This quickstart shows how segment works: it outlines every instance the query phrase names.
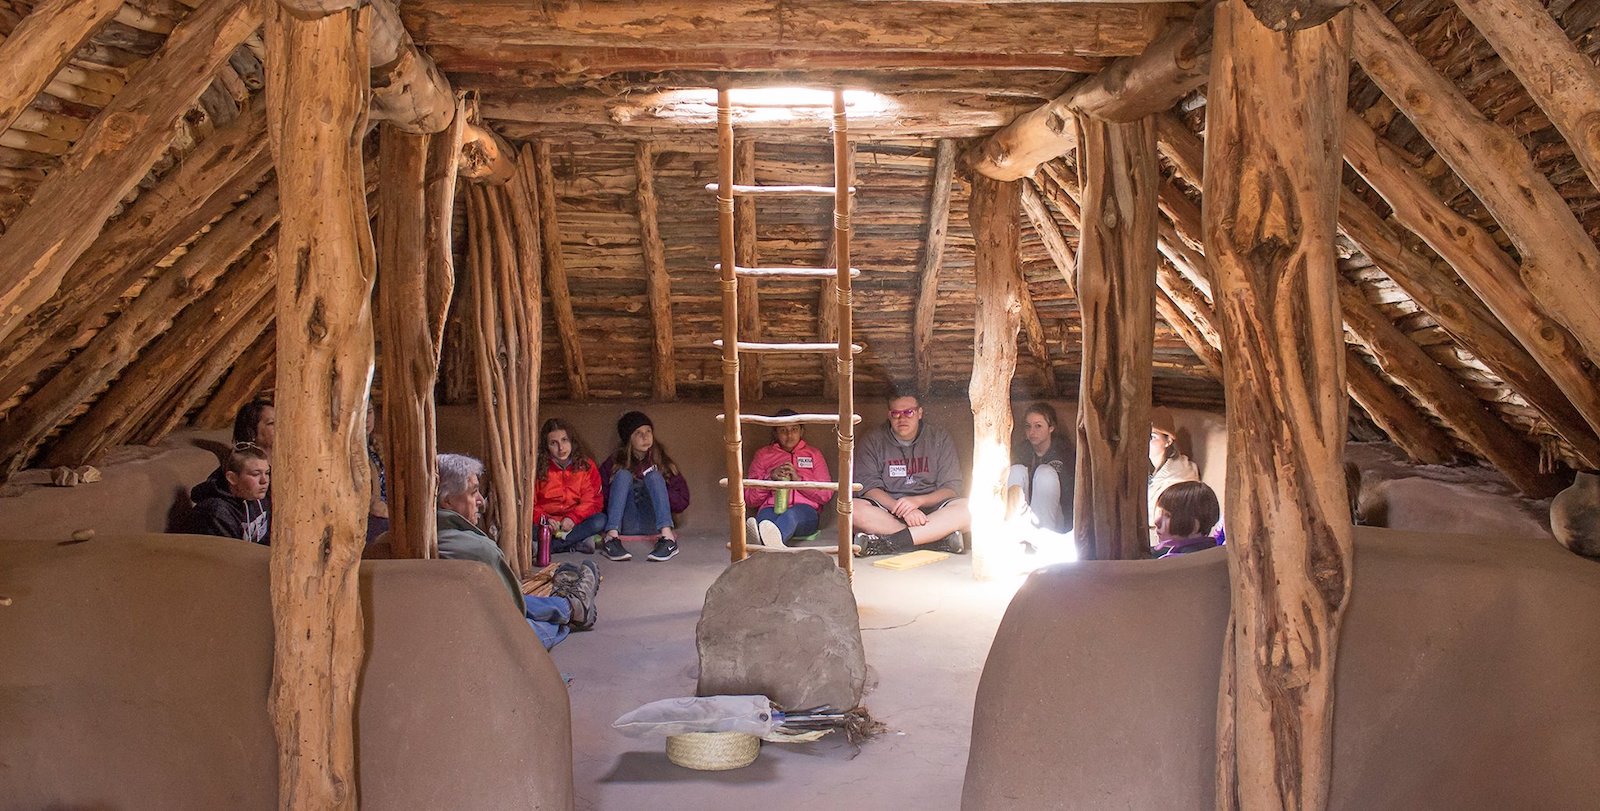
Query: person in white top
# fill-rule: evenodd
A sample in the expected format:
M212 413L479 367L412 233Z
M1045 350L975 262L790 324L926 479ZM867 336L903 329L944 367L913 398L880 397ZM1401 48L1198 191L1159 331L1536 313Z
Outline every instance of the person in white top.
M1152 469L1147 488L1147 506L1150 526L1154 526L1156 518L1156 503L1161 494L1171 485L1179 482L1200 480L1198 467L1180 450L1172 414L1167 408L1154 408L1151 415L1152 421L1149 443L1149 459Z

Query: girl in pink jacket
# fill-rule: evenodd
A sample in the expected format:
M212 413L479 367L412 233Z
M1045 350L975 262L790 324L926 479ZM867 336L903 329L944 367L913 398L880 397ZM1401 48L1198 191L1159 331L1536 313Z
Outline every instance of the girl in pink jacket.
M744 494L746 505L755 511L755 516L747 520L748 541L772 547L784 547L791 538L813 534L818 530L819 509L834 497L834 491L812 489L779 491L767 488L745 487ZM772 480L830 481L831 477L823 455L804 441L804 428L798 424L773 428L774 442L759 449L750 463L747 478ZM794 416L797 412L783 408L775 416Z

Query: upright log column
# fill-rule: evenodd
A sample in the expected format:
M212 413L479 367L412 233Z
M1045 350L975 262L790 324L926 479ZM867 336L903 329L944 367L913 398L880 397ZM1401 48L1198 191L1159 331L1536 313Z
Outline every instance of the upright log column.
M310 18L279 8L267 26L269 130L284 211L279 230L277 305L279 375L276 404L281 433L274 452L275 493L271 577L275 651L271 709L279 750L279 803L281 808L355 808L354 731L355 690L364 648L357 576L369 490L363 413L374 361L369 306L374 264L360 151L367 107L368 46L354 10Z
M1336 217L1340 186L1339 123L1346 97L1350 38L1349 17L1308 12L1289 30L1268 28L1239 0L1227 0L1218 6L1206 141L1203 226L1205 250L1215 282L1225 367L1228 437L1227 504L1232 611L1219 708L1218 808L1319 809L1327 804L1330 773L1334 662L1352 568L1351 531L1342 468L1346 424L1345 371L1335 270Z
M1148 434L1150 425L1156 263L1157 171L1154 123L1147 117L1131 124L1112 124L1081 113L1078 120L1081 187L1084 193L1077 292L1083 323L1083 366L1080 379L1074 524L1080 552L1095 559L1134 559L1148 555L1146 491Z
M973 179L969 210L975 244L974 264L977 302L973 371L968 387L974 422L974 455L969 507L972 514L974 576L983 580L994 576L1004 567L1001 538L990 535L1000 527L1004 512L1003 490L1010 459L1010 441L1013 425L1009 393L1017 362L1017 338L1022 322L1022 297L1028 293L1021 282L1019 255L1021 203L1019 182L1003 182L977 174Z

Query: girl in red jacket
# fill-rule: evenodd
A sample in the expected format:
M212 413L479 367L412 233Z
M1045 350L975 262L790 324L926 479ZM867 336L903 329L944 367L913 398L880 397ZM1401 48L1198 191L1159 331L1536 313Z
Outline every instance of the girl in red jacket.
M817 531L820 508L833 498L834 491L809 489L785 490L787 504L779 510L779 491L766 488L745 487L746 506L756 511L755 516L747 519L747 534L750 541L771 547L783 547L796 535L808 535ZM826 461L822 454L805 442L803 425L784 425L773 428L774 442L759 449L751 460L747 478L769 480L831 481ZM782 408L775 416L796 416L796 411Z
M550 418L541 427L542 441L536 466L537 476L533 516L536 523L548 523L557 539L552 545L553 552L579 551L585 554L594 554L596 539L605 528L606 516L602 509L601 477L593 456L572 426L562 419Z

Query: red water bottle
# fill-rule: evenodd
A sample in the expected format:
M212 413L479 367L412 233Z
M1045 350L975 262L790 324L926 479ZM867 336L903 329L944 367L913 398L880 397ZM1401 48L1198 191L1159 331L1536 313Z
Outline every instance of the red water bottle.
M542 569L550 564L553 535L552 527L547 519L540 519L539 524L539 539L537 555L537 566Z

